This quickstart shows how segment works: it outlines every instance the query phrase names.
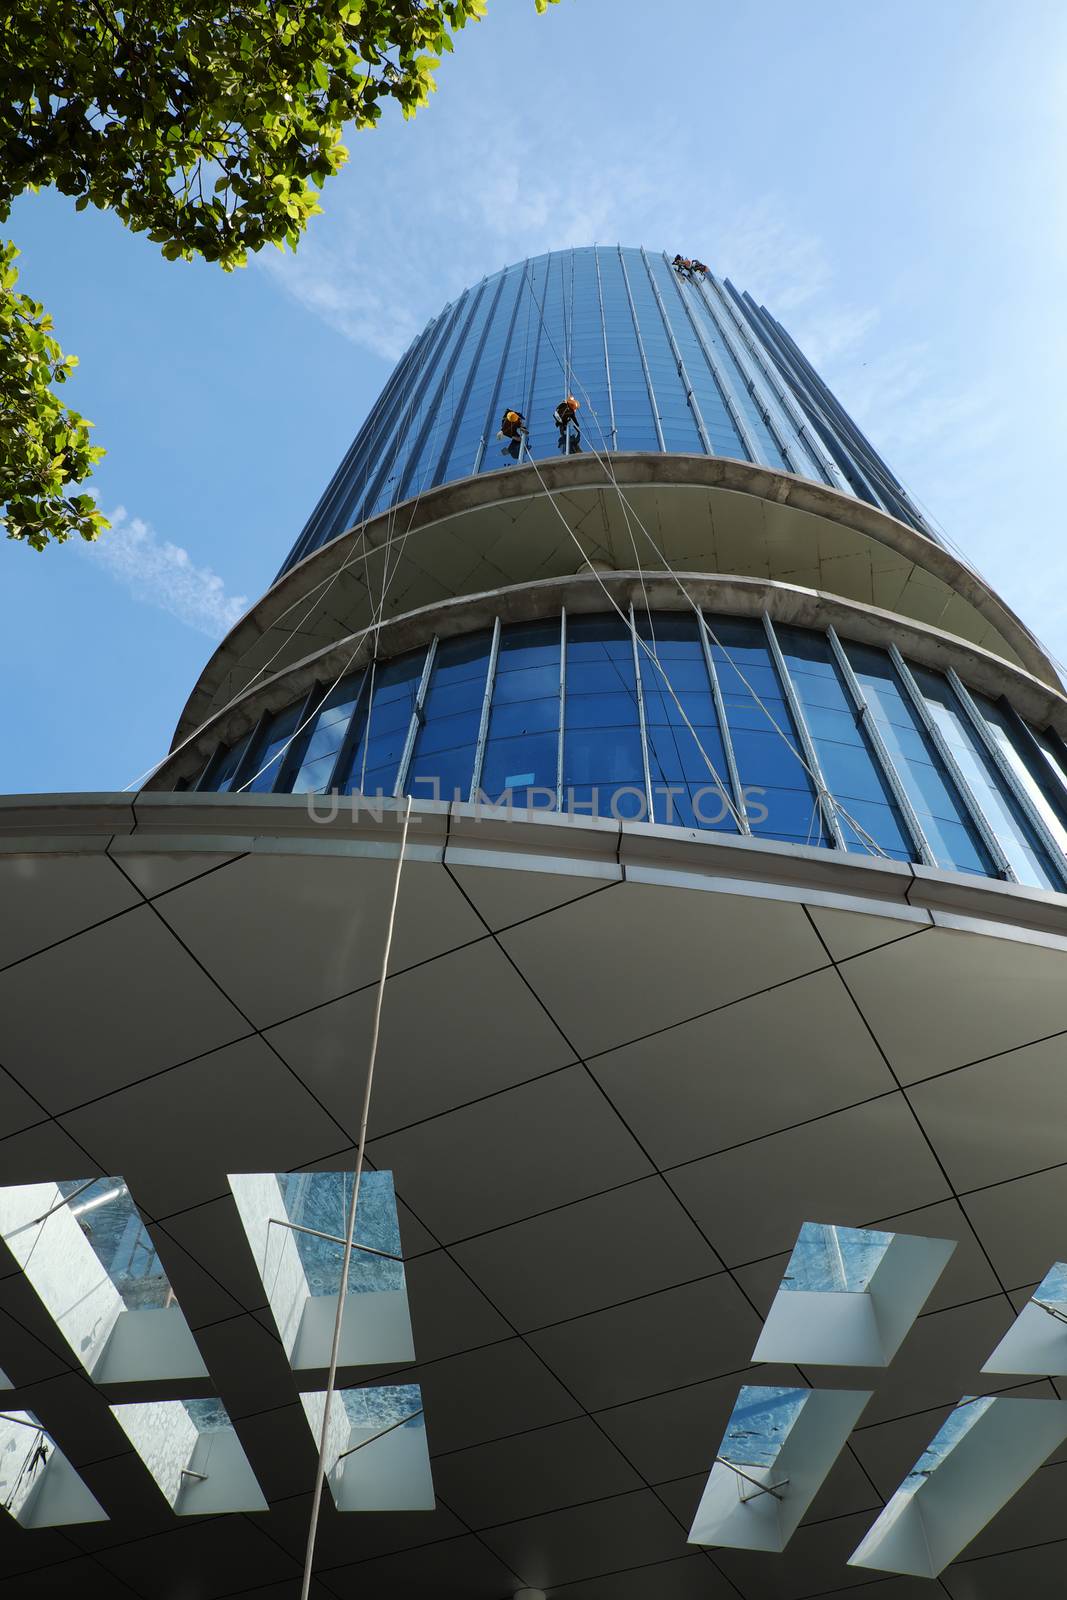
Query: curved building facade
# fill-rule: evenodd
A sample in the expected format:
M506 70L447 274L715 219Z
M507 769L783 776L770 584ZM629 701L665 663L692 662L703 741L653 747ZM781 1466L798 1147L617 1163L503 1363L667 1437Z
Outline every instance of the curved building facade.
M375 513L434 487L498 468L502 464L496 436L504 408L514 407L530 420L529 454L540 459L559 452L551 415L558 401L573 390L581 402L587 449L724 456L808 477L869 501L932 537L936 536L893 474L827 389L780 324L752 299L712 273L679 274L666 253L635 248L592 246L522 260L470 287L430 322L401 359L281 570Z
M779 323L724 280L678 272L663 253L600 247L542 255L483 280L436 317L400 362L279 574L210 656L180 713L170 751L138 793L0 799L0 1388L0 1570L18 1594L150 1594L154 1600L277 1600L299 1594L320 1445L327 1472L310 1595L402 1600L823 1600L882 1580L894 1600L1060 1595L1067 1577L1061 1512L1067 1369L1067 699L1050 655L1004 601L943 543ZM341 1251L361 1133L367 1160L347 1281ZM529 444L505 456L496 435L505 405L529 418ZM582 438L558 438L551 412L568 390L581 399ZM332 1354L340 1393L323 1428Z

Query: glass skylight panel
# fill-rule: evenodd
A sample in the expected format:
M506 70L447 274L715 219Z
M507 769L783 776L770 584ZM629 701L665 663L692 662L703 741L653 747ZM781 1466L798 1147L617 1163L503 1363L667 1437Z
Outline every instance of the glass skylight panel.
M57 1187L66 1200L70 1216L77 1219L83 1233L128 1309L158 1309L169 1305L174 1297L164 1269L125 1183L121 1178L101 1178L96 1180L60 1181Z
M934 1578L959 1554L1067 1436L1067 1401L968 1396L961 1400L947 1417L851 1557L850 1566Z
M954 1242L823 1223L804 1222L754 1352L756 1360L831 1365L884 1367L892 1359L956 1247Z
M982 1369L985 1373L1067 1376L1067 1263L1057 1262L1050 1269Z
M417 1384L343 1389L334 1395L329 1418L327 1480L339 1511L392 1511L433 1510L435 1503L421 1392ZM315 1392L300 1395L308 1422L317 1443L321 1435L325 1394Z
M808 1222L803 1224L781 1284L783 1290L839 1291L857 1293L865 1291L894 1236L877 1230L840 1227L836 1225Z
M26 1528L48 1527L107 1520L106 1513L33 1414L22 1410L0 1410L0 1504L5 1512Z
M690 1544L782 1551L809 1507L870 1396L870 1391L822 1390L743 1385L714 1460L689 1536Z
M178 1516L266 1510L266 1503L222 1401L215 1398L161 1401L115 1405L110 1409L168 1503Z
M344 1247L354 1174L347 1172L230 1175L229 1181L286 1353L295 1370L325 1368L329 1360L337 1296L341 1291ZM353 1303L342 1320L341 1366L401 1363L414 1358L395 1195L391 1172L366 1171L362 1174L347 1292Z
M287 1220L312 1232L294 1231L293 1236L313 1296L336 1295L340 1290L343 1249L354 1178L353 1172L315 1172L278 1175ZM392 1173L364 1170L361 1176L356 1228L348 1284L348 1293L364 1293L404 1287L404 1268L399 1258L402 1251Z
M806 1389L742 1386L719 1451L719 1458L733 1465L771 1468L812 1390Z
M123 1179L111 1177L14 1186L0 1189L0 1234L8 1256L20 1267L79 1361L99 1384L204 1377L206 1370L154 1246Z

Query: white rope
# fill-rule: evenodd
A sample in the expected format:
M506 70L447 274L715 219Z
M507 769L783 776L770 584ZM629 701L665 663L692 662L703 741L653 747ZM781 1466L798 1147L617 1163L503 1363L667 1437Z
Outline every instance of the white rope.
M351 1199L348 1212L341 1276L333 1332L319 1443L319 1448L301 1593L301 1600L309 1599L318 1522L325 1479L330 1415L335 1390L344 1312L348 1291L348 1281L356 1223L358 1200L365 1153L370 1106L378 1048L383 999L393 938L401 877L405 857L411 810L410 795L405 806L403 825L386 931L380 975L376 996Z

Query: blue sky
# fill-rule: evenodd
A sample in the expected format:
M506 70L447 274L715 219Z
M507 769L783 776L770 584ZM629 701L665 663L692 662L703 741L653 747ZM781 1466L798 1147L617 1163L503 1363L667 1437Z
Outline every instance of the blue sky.
M5 735L0 745L0 791L121 789L164 753L181 704L215 641L268 583L410 335L464 284L527 253L599 240L694 252L764 300L798 340L925 508L1060 658L1067 658L1067 543L1060 487L1067 427L1067 210L1067 9L1060 0L807 0L566 0L539 19L530 0L490 0L488 19L460 35L428 109L350 140L351 159L296 257L267 252L241 273L163 260L149 241L50 192L21 199L5 231L21 246L23 287L50 307L62 345L82 360L68 393L109 451L94 480L116 530L93 549L71 544L39 554L3 542Z

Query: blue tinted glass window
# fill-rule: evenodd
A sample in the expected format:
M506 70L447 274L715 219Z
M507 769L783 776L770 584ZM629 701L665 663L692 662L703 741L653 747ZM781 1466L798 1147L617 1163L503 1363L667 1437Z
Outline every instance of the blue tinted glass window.
M491 633L482 632L444 641L437 647L405 790L420 799L465 800L469 797L491 645Z
M329 692L310 722L299 768L292 781L291 788L294 793L324 792L330 780L365 677L361 671L344 678Z
M1033 886L1059 888L1061 880L1053 868L1048 854L997 771L996 767L967 720L949 683L938 674L916 667L913 674L933 718L954 757L966 783L1017 878L1022 882Z
M366 694L359 707L360 727L348 765L347 781L341 783L342 792L361 792L369 796L391 795L396 782L399 764L410 726L426 652L419 650L375 666Z
M563 781L565 806L577 810L591 806L600 816L616 814L638 817L647 809L632 638L628 627L614 615L568 617ZM638 788L640 796L618 794L623 789Z
M916 811L938 866L963 872L992 876L993 864L950 777L911 704L906 699L888 655L872 647L847 642L844 647L904 789Z
M490 800L497 800L510 791L513 806L534 804L542 808L554 807L557 784L560 702L560 620L504 627L501 633L480 788ZM532 795L534 788L544 792Z
M680 613L637 617L638 636L646 642L655 660L642 651L640 657L652 793L654 820L663 824L736 832L738 827L726 799L734 800L707 664L695 615Z
M275 714L261 733L252 756L249 774L241 786L242 792L255 793L272 791L278 779L280 767L289 746L297 731L303 702L301 701Z
M847 850L865 854L873 853L868 838L889 856L902 860L910 860L913 853L903 819L841 679L826 636L780 625L775 631L817 754L826 786L841 806L838 819Z
M712 657L719 678L738 771L753 835L797 844L824 845L828 842L816 791L802 761L798 736L792 721L761 625L750 619L717 617L708 619L712 637Z
M1067 796L1055 781L1039 745L1027 739L1024 730L1015 724L1003 707L978 694L971 694L1000 752L1045 823L1062 852L1067 851Z
M251 736L251 731L230 747L221 747L213 759L204 779L203 788L208 791L219 792L229 792Z

